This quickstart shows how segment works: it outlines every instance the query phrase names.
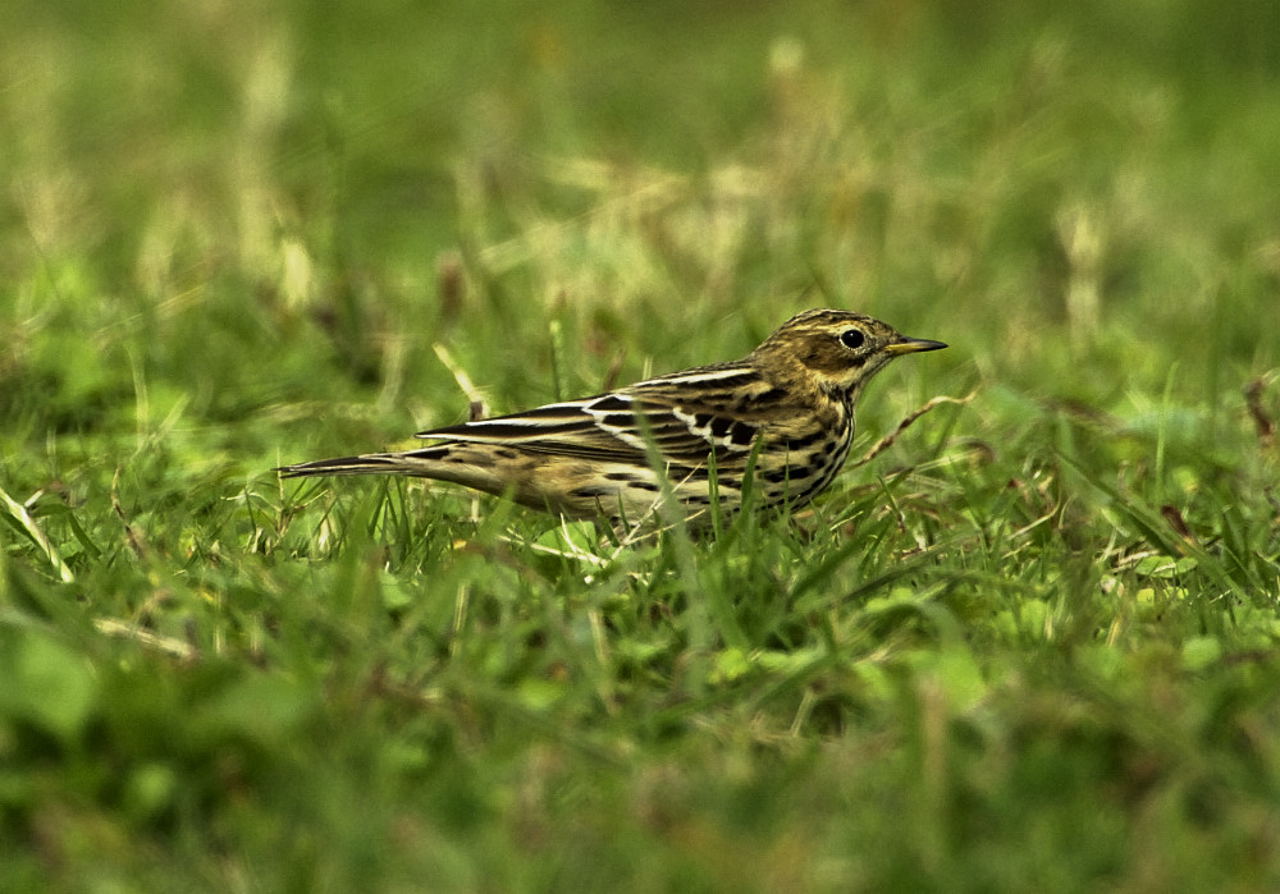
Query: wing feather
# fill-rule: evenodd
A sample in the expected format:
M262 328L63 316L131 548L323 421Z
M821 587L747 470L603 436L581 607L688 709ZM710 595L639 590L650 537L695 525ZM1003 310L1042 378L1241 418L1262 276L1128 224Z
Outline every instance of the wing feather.
M644 381L622 390L576 400L552 403L527 411L420 432L417 437L511 446L519 449L602 461L646 464L647 443L651 442L667 460L688 464L704 463L710 451L747 454L764 425L762 411L776 403L782 392L762 379L757 371L746 365L727 364L700 368Z

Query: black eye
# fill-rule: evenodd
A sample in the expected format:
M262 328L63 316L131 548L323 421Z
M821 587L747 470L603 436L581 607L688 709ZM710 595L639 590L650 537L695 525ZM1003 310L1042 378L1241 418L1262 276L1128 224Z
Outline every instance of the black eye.
M845 348L854 349L861 347L865 341L865 334L860 330L851 328L841 333L839 337L840 342Z

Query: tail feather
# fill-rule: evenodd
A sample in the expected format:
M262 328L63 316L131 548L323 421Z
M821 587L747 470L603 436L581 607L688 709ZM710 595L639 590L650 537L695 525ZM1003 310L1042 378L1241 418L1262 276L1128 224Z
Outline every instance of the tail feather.
M410 451L377 453L318 460L281 467L276 470L282 478L391 474L431 479L455 483L493 494L503 494L511 491L515 499L534 502L545 507L546 500L540 491L530 490L526 482L527 472L510 466L500 470L499 465L511 461L511 456L495 456L490 446L448 442Z
M429 448L401 453L381 453L316 460L275 468L282 478L371 474L402 474L434 477L427 461L442 459L447 452L442 448Z

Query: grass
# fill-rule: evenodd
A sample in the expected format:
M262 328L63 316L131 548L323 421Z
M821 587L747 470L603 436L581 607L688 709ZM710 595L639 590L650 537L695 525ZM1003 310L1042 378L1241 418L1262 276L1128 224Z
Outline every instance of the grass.
M1280 487L1277 292L1280 288L1280 29L1273 4L947 4L635 5L567 2L350 6L17 4L0 33L0 336L0 888L13 889L850 890L1263 890L1280 884ZM715 538L671 537L621 550L603 533L444 486L393 481L278 482L273 465L395 443L413 430L466 418L471 380L496 412L745 352L790 313L818 304L859 308L952 349L895 364L863 399L856 456L933 396L974 397L936 407L797 518L728 521Z

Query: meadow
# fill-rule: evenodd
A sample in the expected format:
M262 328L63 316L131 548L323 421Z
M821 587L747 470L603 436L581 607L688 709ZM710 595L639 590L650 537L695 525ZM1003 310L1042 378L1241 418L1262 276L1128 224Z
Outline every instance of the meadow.
M742 3L482 2L477 3L16 3L0 13L0 781L0 890L1259 891L1280 887L1280 6L1268 0L1051 3L1045 0ZM383 479L280 482L275 465L408 444L414 431L465 420L473 400L501 413L747 352L792 313L820 305L860 310L951 348L895 362L860 402L854 462L920 407L931 408L805 510L620 546L606 531L444 485Z

